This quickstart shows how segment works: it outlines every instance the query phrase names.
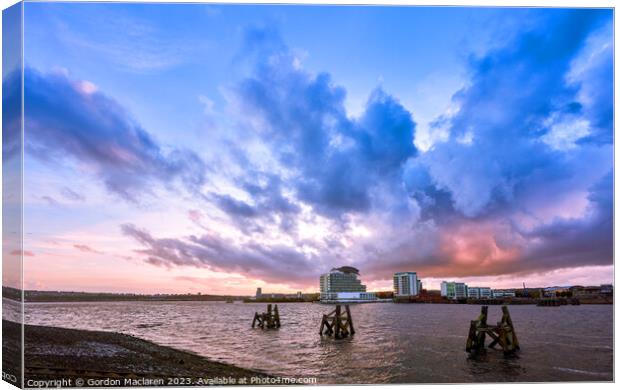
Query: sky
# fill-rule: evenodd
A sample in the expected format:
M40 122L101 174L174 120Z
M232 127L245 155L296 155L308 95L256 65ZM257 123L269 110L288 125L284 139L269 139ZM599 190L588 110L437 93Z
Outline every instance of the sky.
M427 288L438 288L440 280L461 280L475 286L506 287L610 283L613 279L613 15L611 10L464 8L162 4L88 4L26 3L24 14L24 281L26 289L158 293L253 294L257 286L272 292L317 291L319 275L341 265L356 266L369 290L390 290L394 272L415 270ZM9 86L17 74L2 75Z

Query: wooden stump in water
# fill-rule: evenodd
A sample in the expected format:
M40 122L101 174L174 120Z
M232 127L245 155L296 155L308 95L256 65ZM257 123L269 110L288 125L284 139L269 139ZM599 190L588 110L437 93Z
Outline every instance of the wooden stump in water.
M276 304L272 312L272 305L268 303L267 311L260 314L256 311L252 324L252 329L257 325L262 329L276 329L281 327L279 314L278 307Z
M345 338L351 335L355 334L352 318L349 306L345 304L345 313L342 312L341 305L337 305L335 309L331 312L323 315L319 333L321 335L333 336L337 339Z
M485 338L487 334L493 340L488 347L493 349L497 344L501 347L505 355L509 355L514 353L520 349L518 340L507 306L502 306L502 319L498 322L496 326L489 326L487 322L488 306L482 306L480 316L475 320L470 322L470 328L468 338L466 344L466 352L473 354L479 353L485 351Z

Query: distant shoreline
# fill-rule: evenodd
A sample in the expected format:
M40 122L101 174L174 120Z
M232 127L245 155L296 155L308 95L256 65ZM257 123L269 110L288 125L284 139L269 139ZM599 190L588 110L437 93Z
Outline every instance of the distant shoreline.
M291 297L264 297L258 298L246 296L195 294L144 294L122 293L99 293L25 290L24 295L24 303L72 303L97 302L213 302L231 303L235 302L268 304L287 303L327 303L319 301L319 293L305 294L303 298ZM478 304L485 305L508 304L512 305L519 304L536 304L540 298L524 297L513 297L482 299L476 298L469 298L465 300L450 300L435 295L415 297L407 299L395 299L393 303L444 304ZM613 304L613 296L600 296L579 296L579 303L584 304ZM22 291L13 288L3 287L3 298L8 299L16 303L21 303ZM328 304L344 304L349 303L344 301L340 302L332 301ZM386 302L390 299L381 299L376 302ZM561 297L542 299L563 299Z
M332 301L328 302L316 301L275 300L267 301L235 301L234 304L263 304L302 303L332 305L363 304L374 303L378 304L391 303L402 305L416 304L421 305L430 305L434 304L439 305L487 305L491 306L496 305L535 305L539 302L535 299L525 301L519 300L507 300L503 301L493 300L475 300L463 302L451 301L412 301L408 302L398 301L379 301L357 302L338 302ZM200 300L180 299L176 300L172 299L147 299L105 300L107 299L95 300L81 300L77 299L69 300L57 300L47 300L25 301L24 304L67 303L108 303L133 302L215 302L232 304L223 300ZM613 299L591 298L579 298L580 305L613 305ZM6 297L3 298L20 305L21 301Z
M96 381L108 379L119 380L110 385L114 387L132 385L131 380L142 380L144 384L163 386L205 386L211 384L239 384L243 377L250 384L265 378L274 378L263 372L242 368L228 364L216 362L195 354L156 344L139 338L115 332L91 331L32 325L24 325L25 343L25 375L26 387L35 387L32 381L58 380L58 378L71 379L74 383L66 387L73 387L78 378L92 383L88 387L98 386ZM3 337L3 348L13 357L19 356L19 343L15 340L21 340L21 324L3 319L2 325ZM3 361L3 371L17 374L19 369L6 357ZM219 381L235 381L235 383L209 383L209 381Z

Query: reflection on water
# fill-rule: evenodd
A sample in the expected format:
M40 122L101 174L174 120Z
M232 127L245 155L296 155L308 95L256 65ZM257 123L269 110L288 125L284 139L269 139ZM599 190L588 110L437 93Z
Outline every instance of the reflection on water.
M333 309L327 305L299 303L279 304L282 328L268 331L250 328L254 311L265 311L265 304L230 304L210 302L107 302L103 303L42 303L26 305L26 322L32 324L122 332L162 344L194 352L212 359L274 374L317 377L320 383L419 383L525 381L612 380L613 354L613 305L588 305L555 307L511 306L510 310L522 348L518 357L504 358L500 351L491 351L474 359L468 359L464 349L470 320L477 317L481 307L473 305L396 304L388 303L352 305L352 315L357 333L352 338L338 341L318 336L321 315ZM490 323L501 317L500 306L490 306L489 313Z

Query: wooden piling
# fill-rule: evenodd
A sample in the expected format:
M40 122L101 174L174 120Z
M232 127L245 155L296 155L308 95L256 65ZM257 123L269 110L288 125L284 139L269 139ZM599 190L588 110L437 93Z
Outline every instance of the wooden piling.
M340 321L341 315L341 306L337 304L335 311L335 318L334 322L335 326L335 333L334 337L337 339L341 338L341 325Z
M502 314L503 312L502 320L499 324L506 324L510 331L509 334L510 341L516 350L519 350L520 348L518 340L514 326L512 322L510 314L508 310L507 306L502 306Z
M260 314L257 311L252 322L252 329L256 326L262 329L275 329L280 328L281 324L277 304L272 310L272 305L268 303L267 311Z
M481 313L478 319L470 322L470 327L465 349L467 353L474 354L485 351L485 338L487 334L492 340L488 347L493 348L499 344L505 355L511 354L520 349L518 340L507 306L503 305L502 310L503 316L496 326L488 326L487 321L488 307L484 305L481 309Z
M345 306L348 322L349 323L350 331L351 335L355 334L355 332L352 317L350 311L350 309L348 305Z
M352 318L349 306L345 304L345 312L342 311L341 305L336 305L335 309L329 313L323 315L319 332L320 335L334 336L335 339L342 339L354 334L355 332L353 325Z
M280 319L279 314L278 307L279 306L275 305L274 312L274 322L276 327L279 328L280 328L281 324L280 323Z

